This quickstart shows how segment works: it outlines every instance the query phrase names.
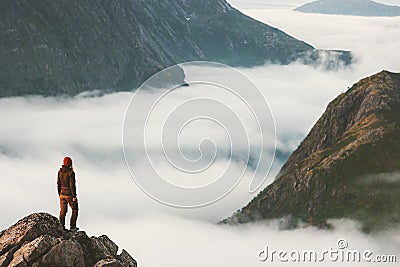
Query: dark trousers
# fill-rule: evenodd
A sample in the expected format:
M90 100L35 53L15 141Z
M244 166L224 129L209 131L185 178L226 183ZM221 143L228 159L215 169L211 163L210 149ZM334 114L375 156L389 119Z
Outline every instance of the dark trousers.
M65 227L65 219L68 207L66 206L68 205L71 207L72 211L72 213L70 221L70 228L72 228L76 227L76 225L78 214L78 203L77 201L73 201L73 197L72 196L68 196L60 195L60 210L59 219L61 224Z

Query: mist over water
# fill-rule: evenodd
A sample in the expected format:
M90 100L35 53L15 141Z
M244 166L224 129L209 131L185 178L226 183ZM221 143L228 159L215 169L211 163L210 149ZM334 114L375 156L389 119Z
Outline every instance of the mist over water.
M56 189L56 174L64 155L69 155L73 158L77 175L78 196L80 207L79 226L90 234L106 233L122 247L126 247L142 266L264 266L271 263L259 262L256 254L267 245L274 249L314 249L318 251L336 246L337 239L343 238L347 240L351 249L369 249L378 254L397 254L400 261L400 230L394 230L373 235L366 235L358 231L357 223L345 220L335 222L336 230L328 231L309 228L281 232L277 223L247 225L235 227L219 226L213 224L239 209L255 196L248 193L248 180L244 181L228 196L213 205L198 209L183 210L164 206L152 200L138 188L131 178L125 164L122 151L122 131L124 115L132 93L117 93L99 97L83 97L65 98L21 97L0 99L0 170L2 184L0 198L0 228L4 229L23 216L33 212L44 211L58 215L58 203ZM400 18L368 18L303 14L286 9L276 10L246 9L247 14L278 28L319 48L353 50L358 61L350 67L331 71L295 63L287 66L266 66L240 70L255 82L267 99L275 118L277 138L277 149L284 155L275 160L272 170L263 187L272 181L288 154L295 149L322 113L328 103L358 80L384 69L395 72L400 72L400 55L397 50L400 45ZM182 144L192 148L197 133L195 129L183 138ZM137 154L137 165L147 155ZM179 95L170 101L178 103L181 99ZM348 263L334 263L343 266L355 266ZM369 263L370 267L384 265ZM192 92L183 93L190 97Z

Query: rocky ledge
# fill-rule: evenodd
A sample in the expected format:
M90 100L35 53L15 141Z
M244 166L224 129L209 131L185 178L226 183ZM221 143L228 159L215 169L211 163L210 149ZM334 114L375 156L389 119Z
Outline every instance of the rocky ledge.
M97 237L88 237L84 231L80 231L76 233L65 231L56 217L46 213L34 213L20 220L15 224L9 228L0 232L0 267L11 266L15 267L62 266L69 266L80 267L87 266L136 267L138 263L124 250L118 255L118 246L105 235Z

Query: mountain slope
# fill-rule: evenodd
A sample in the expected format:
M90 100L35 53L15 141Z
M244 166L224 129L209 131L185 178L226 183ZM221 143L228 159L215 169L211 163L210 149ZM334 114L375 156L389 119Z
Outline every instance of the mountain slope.
M308 13L336 14L348 15L365 16L400 16L400 6L391 6L383 4L368 0L321 0L305 4L295 9L297 11Z
M105 235L98 237L88 237L85 232L81 231L75 234L65 231L62 227L57 218L45 213L34 213L20 220L14 225L0 233L0 266L44 266L76 266L74 267L94 266L137 267L136 261L124 250L119 254L117 254L118 246Z
M281 218L287 216L300 219L311 224L324 225L327 219L336 218L349 218L361 221L366 231L389 227L400 222L400 94L400 75L384 71L360 81L345 93L341 95L331 102L324 113L301 144L284 165L274 182L265 189L246 206L224 222L246 222L268 218Z
M253 66L270 62L284 64L300 59L306 62L317 61L319 52L310 45L291 37L279 30L264 24L244 15L223 0L120 0L116 1L96 0L84 0L71 2L60 0L2 0L0 4L0 75L0 97L29 94L57 95L66 94L73 95L86 90L130 90L138 86L149 77L165 67L186 61L199 60L217 61L235 66ZM336 52L338 59L334 64L349 63L352 56L347 52ZM183 81L184 75L181 71L174 77L167 77L173 81Z

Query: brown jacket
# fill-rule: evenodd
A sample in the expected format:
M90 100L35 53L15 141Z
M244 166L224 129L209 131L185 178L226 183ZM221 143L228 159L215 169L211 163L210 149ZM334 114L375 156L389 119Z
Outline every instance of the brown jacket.
M71 167L65 166L63 165L58 172L57 186L58 190L58 194L60 195L76 197L77 196L76 191L75 178L75 174Z

